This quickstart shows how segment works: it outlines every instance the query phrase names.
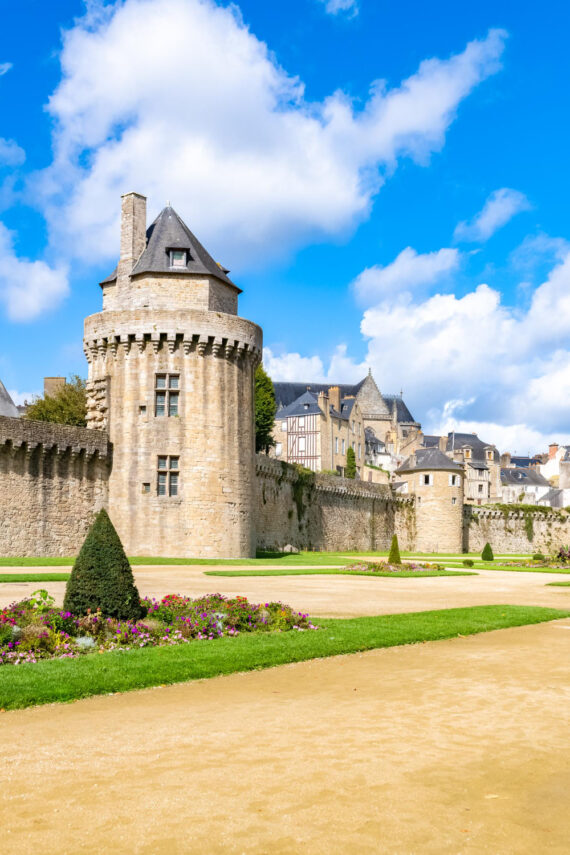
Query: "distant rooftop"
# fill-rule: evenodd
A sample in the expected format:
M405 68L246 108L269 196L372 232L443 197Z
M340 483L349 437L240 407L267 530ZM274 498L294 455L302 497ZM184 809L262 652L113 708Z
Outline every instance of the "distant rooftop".
M18 418L20 414L18 408L17 408L1 380L0 381L0 416Z

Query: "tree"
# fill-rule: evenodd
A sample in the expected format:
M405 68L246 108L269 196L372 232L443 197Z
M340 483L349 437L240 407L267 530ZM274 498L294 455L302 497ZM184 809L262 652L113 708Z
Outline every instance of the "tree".
M494 561L494 556L491 545L487 542L482 552L482 557L481 555L483 561Z
M345 471L345 477L351 479L355 479L356 475L356 459L354 449L350 445L347 451L347 461Z
M77 375L72 375L68 381L52 396L37 397L28 407L25 418L40 421L45 421L77 426L86 426L86 414L87 410L86 399L86 382Z
M388 564L402 565L402 563L399 548L398 539L395 533L392 538L390 550L388 558Z
M132 570L119 537L106 511L102 509L98 514L86 537L80 552L76 560L66 587L64 602L64 609L78 615L85 615L89 609L93 612L100 608L104 616L125 619L139 619L143 614L139 593L135 585Z
M255 374L255 420L256 442L256 452L267 451L275 444L272 434L276 410L275 392L271 379L260 364L257 368Z

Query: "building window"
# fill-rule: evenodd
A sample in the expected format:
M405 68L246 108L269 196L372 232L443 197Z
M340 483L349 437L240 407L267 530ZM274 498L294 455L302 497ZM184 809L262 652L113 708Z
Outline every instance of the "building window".
M469 449L465 449L464 454L465 459L470 459L471 457L471 450Z
M178 496L179 488L179 456L165 456L158 456L157 489L158 496L169 496L173 497Z
M457 501L457 499L456 497L452 497L451 502L452 505L456 505Z
M459 486L460 484L460 475L450 474L449 477L449 486Z
M298 420L298 426L301 431L301 429L304 430L305 428L305 418L304 416L300 416Z
M187 250L170 250L170 268L186 268L187 264Z
M335 453L338 454L339 450L339 441L337 436L335 439Z
M306 449L306 438L302 435L299 439L298 444L298 448L300 453L302 452L304 453Z
M478 487L478 491L479 493L483 493L483 484L479 484Z
M151 487L150 483L143 483L142 486L142 492L146 494L150 493L150 489Z
M287 422L285 419L281 424L281 429L283 432L287 432Z
M342 439L342 453L344 456L345 452L345 439Z
M155 377L155 416L179 416L179 399L180 377L178 374L157 374Z
M361 457L361 443L359 443L358 446L358 458L360 461Z
M282 444L281 442L277 442L275 446L275 453L276 457L280 457L282 453Z
M433 475L429 474L423 474L421 477L421 484L425 486L429 486L433 485Z

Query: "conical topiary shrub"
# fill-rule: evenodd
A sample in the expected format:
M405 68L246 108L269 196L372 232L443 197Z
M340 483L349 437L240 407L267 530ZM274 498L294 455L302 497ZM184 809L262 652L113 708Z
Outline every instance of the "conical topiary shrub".
M95 611L100 608L104 616L125 619L138 619L143 613L140 603L140 596L135 584L131 568L120 539L106 511L102 509L98 514L88 533L74 565L66 587L64 609L78 615L85 615L88 610Z
M487 542L482 552L482 557L481 555L483 561L494 561L494 555L490 544Z
M392 538L390 550L388 558L388 563L398 565L402 564L397 536L395 533Z

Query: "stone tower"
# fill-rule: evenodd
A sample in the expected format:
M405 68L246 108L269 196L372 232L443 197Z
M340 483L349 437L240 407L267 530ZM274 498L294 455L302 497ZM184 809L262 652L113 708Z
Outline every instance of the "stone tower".
M169 205L146 230L146 197L133 193L122 196L120 256L116 270L102 282L103 310L85 320L84 348L89 365L88 392L88 426L107 430L113 447L113 461L109 484L109 512L129 554L192 557L247 557L255 554L253 507L254 485L254 371L261 357L262 333L258 326L237 316L238 289Z
M416 494L416 549L420 552L440 552L461 553L463 548L464 471L462 467L437 448L419 448L403 462L397 471L397 476L408 483L408 493Z

